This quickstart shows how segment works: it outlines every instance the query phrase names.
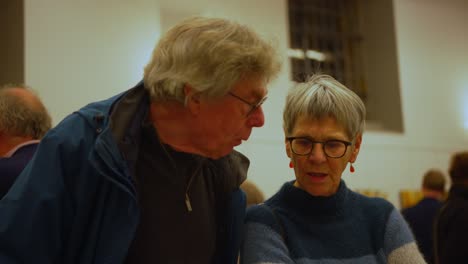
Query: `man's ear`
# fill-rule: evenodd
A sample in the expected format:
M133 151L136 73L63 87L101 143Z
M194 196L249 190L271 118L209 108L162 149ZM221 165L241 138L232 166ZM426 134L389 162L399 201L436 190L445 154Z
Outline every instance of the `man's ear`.
M201 102L199 93L195 90L194 91L193 87L188 84L185 84L184 87L185 103L185 107L189 109L193 114L197 114L200 110L200 106Z
M350 162L353 163L355 162L359 153L361 144L362 142L362 134L358 134L356 137L353 148L352 149L352 153L350 157Z

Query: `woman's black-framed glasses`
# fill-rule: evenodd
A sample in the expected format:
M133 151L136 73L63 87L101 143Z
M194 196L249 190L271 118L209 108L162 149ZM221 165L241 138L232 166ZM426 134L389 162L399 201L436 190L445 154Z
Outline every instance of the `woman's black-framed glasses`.
M238 96L231 92L228 92L228 94L241 101L250 106L250 108L246 115L247 117L249 116L258 108L266 101L267 97L268 96L263 97L259 102L255 103L251 103L248 101Z
M294 154L302 156L306 156L310 154L314 148L315 144L321 144L324 153L327 157L332 158L340 158L344 156L347 150L348 145L349 146L353 144L347 141L339 140L315 141L310 139L306 137L286 137L290 144L291 149Z

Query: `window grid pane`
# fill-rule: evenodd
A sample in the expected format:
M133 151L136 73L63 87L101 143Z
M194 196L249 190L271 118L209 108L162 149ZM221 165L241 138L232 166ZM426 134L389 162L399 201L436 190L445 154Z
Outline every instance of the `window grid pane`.
M304 58L291 58L292 79L299 82L304 81L311 74L315 72L320 72L330 74L355 92L365 101L367 96L367 86L364 65L362 46L363 36L361 28L361 0L288 0L289 10L290 48L294 50L299 50L303 52ZM312 58L306 55L310 50L325 55L325 59Z

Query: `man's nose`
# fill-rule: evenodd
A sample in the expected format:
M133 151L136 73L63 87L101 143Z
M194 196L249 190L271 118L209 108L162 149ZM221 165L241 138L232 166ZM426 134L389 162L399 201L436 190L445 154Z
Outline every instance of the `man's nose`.
M265 119L263 111L263 108L260 106L251 113L248 118L248 126L253 127L261 127L264 125Z

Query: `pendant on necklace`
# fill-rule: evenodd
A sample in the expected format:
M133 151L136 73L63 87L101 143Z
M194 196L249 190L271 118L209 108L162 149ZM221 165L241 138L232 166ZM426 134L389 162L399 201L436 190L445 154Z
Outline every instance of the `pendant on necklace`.
M188 212L191 212L192 211L192 207L191 204L190 199L187 193L185 195L185 202Z

